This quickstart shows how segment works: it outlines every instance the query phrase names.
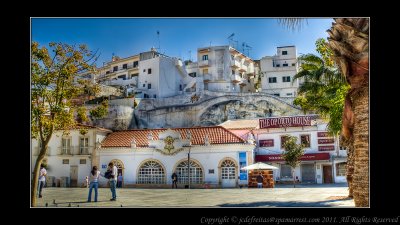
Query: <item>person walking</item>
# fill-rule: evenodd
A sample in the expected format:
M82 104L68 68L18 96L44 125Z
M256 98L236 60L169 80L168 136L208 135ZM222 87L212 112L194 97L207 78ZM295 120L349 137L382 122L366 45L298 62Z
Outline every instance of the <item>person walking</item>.
M116 189L117 177L118 171L117 167L112 163L114 162L110 162L108 165L108 169L111 171L111 175L109 179L111 194L112 192L112 199L111 197L110 201L116 201L117 196L116 195Z
M256 181L257 179L257 186L258 188L262 188L263 186L263 182L264 178L261 173L257 176Z
M97 202L98 196L98 182L100 174L100 172L97 168L97 166L93 166L92 170L89 177L89 183L90 181L89 187L88 202L91 202L92 191L94 188L95 192L94 202Z
M172 188L174 188L174 185L177 190L177 185L178 177L176 173L174 172L171 177L172 179Z
M46 179L47 172L45 168L44 169L44 164L41 164L41 168L39 172L39 181L38 179L39 183L38 186L39 192L38 190L39 198L42 198L42 189L44 188Z

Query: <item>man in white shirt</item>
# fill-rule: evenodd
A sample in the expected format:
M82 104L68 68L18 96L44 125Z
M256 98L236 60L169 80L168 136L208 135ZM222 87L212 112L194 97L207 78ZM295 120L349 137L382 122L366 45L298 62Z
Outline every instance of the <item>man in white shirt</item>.
M109 179L111 192L112 194L112 199L111 197L110 201L115 201L117 196L116 195L116 187L117 181L118 171L117 167L112 163L114 162L110 162L108 165L110 170L112 170L112 177Z
M46 169L45 169L43 164L41 164L41 168L39 172L39 182L38 186L39 190L38 192L39 194L39 198L42 198L42 190L45 184L46 177L47 173Z

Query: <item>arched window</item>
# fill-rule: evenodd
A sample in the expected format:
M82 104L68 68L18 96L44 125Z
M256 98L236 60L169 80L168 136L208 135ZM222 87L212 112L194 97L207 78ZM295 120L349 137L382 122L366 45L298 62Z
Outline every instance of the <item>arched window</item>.
M199 164L191 160L190 163L190 180L191 184L199 184L203 183L203 173L202 169ZM185 184L189 183L188 182L188 161L183 161L177 166L176 170L178 177L178 183Z
M158 162L154 161L151 160L144 163L139 169L138 179L137 183L140 184L162 184L166 183L165 174L165 172L163 168Z
M221 171L222 179L236 179L236 175L235 164L233 161L229 160L225 160L221 165Z
M116 166L118 171L118 176L119 174L124 175L123 173L124 167L124 166L121 160L115 159L111 160L111 162Z

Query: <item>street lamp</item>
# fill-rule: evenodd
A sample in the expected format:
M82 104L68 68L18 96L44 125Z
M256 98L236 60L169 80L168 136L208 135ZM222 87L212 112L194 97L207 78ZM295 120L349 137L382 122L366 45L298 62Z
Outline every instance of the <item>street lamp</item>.
M190 158L191 142L191 134L189 130L187 132L187 139L189 140L189 144L187 145L189 145L188 158L188 176L187 174L188 178L188 189L190 189Z

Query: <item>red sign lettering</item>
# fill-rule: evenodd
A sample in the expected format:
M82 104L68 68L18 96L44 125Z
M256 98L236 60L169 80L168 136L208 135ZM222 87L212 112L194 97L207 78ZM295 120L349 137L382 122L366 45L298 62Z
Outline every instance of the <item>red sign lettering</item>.
M259 119L259 125L260 129L267 128L291 127L311 126L312 117L310 116L297 116L293 117L285 117L269 118Z
M273 147L274 145L274 139L268 139L266 140L259 140L259 146L262 147Z
M327 132L318 132L317 135L319 137L330 137L329 133Z
M327 146L318 146L318 150L321 151L330 151L334 150L334 145L329 145Z
M334 139L318 139L318 144L327 144L334 143Z
M311 154L306 154L301 157L301 161L305 161L322 160L329 160L330 158L330 157L329 153L309 153ZM271 161L284 161L281 154L273 154L271 155L256 155L255 160L256 162Z

